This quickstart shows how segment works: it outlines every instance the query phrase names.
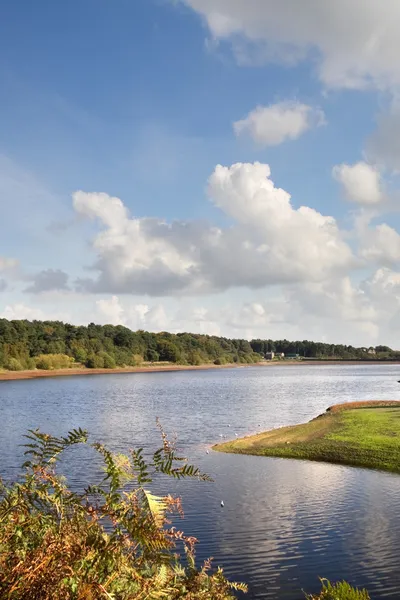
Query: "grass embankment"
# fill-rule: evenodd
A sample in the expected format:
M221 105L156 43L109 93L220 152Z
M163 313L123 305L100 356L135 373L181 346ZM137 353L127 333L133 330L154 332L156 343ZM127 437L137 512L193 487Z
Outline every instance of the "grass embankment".
M322 415L305 424L281 428L263 433L216 445L212 449L224 452L311 460L385 470L400 473L400 401L375 401L343 404L331 407Z

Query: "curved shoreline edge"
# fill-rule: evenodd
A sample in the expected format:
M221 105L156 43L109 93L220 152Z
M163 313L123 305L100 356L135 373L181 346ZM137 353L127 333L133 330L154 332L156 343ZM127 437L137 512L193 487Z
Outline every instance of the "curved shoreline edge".
M334 405L328 408L326 412L303 424L278 428L265 432L214 445L213 450L221 452L296 459L354 466L400 473L400 401L361 401Z

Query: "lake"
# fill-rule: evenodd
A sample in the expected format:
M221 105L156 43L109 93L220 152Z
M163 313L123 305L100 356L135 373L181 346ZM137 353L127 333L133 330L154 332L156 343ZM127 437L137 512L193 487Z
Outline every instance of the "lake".
M27 428L37 428L60 436L76 426L88 429L93 439L107 443L113 450L123 451L132 447L157 448L159 438L155 422L158 416L167 432L177 434L179 448L198 466L213 477L214 484L194 481L172 482L169 489L182 496L185 518L180 527L200 540L197 553L199 561L211 555L230 578L248 583L250 591L246 598L292 600L303 598L302 589L312 592L320 589L318 577L349 580L354 585L367 587L374 600L400 597L400 477L392 474L340 466L283 459L206 453L206 449L224 436L231 438L280 426L308 421L334 403L370 399L400 399L400 365L373 365L273 366L215 370L133 374L114 374L0 382L0 413L2 428L0 443L0 474L11 479L18 476L23 450L19 445ZM80 449L73 449L63 466L72 485L79 488L97 475L98 463Z

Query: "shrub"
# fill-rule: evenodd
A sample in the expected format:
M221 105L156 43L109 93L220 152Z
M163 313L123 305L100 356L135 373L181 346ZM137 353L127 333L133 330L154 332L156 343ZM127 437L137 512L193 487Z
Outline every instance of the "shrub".
M24 362L24 367L27 369L31 370L36 368L36 362L34 358L32 357L28 357Z
M340 582L332 585L328 580L322 580L322 591L317 596L313 595L306 595L307 600L370 600L370 597L366 589L360 590L353 588L346 582Z
M127 366L132 366L133 360L132 354L129 352L116 347L114 352L115 356L116 363L117 365L122 367Z
M210 479L177 454L176 449L159 425L162 437L162 447L146 462L142 449L132 450L129 456L112 454L105 446L97 443L89 444L87 432L80 429L69 432L66 437L58 438L33 430L29 430L26 454L30 458L23 464L24 474L18 483L0 486L0 598L47 600L102 600L107 597L116 600L130 600L137 598L180 600L234 600L233 590L246 591L246 586L228 582L220 569L211 572L211 563L208 559L199 570L195 563L195 545L197 540L170 526L169 514L183 514L179 499L171 496L161 497L152 494L148 487L156 476L179 479L191 477L206 481ZM101 456L104 464L104 476L100 483L87 487L82 494L70 490L65 481L56 471L58 461L63 452L78 444L88 445ZM322 579L322 591L317 595L306 596L307 600L371 600L366 590L356 590L344 582L334 584ZM177 544L185 548L185 562L180 563Z
M83 348L77 347L79 348L75 348L73 353L76 361L84 365L87 359L87 353L85 349Z
M146 356L146 360L150 361L151 362L155 362L159 361L159 353L155 350L151 348L147 350Z
M48 370L61 369L71 368L74 362L73 358L64 354L42 354L35 358L36 368L44 370Z
M104 368L104 359L101 355L97 354L93 354L89 355L85 364L87 368Z
M214 365L222 365L226 364L226 361L224 357L218 357L218 358L214 360Z
M143 356L138 354L134 354L132 358L132 366L141 366L143 363Z
M100 352L98 356L101 356L103 359L103 364L104 368L108 369L112 369L116 368L116 362L114 358L112 356L105 352Z
M60 439L37 431L29 431L27 453L31 458L24 464L25 474L19 483L1 488L0 497L0 597L16 600L76 600L80 599L101 600L108 598L115 600L148 599L234 600L233 590L245 590L245 586L227 582L221 569L212 573L209 559L199 570L195 564L195 545L197 540L170 526L168 515L181 513L180 500L171 496L159 497L147 490L154 476L181 478L192 477L205 480L210 479L177 455L175 448L162 431L162 446L146 463L142 450L131 451L129 456L114 455L101 444L89 444L103 459L105 475L100 483L89 487L81 494L73 492L56 472L57 462L62 452L77 444L88 444L88 434L79 428ZM177 552L178 546L185 548L185 562L181 563Z
M15 358L10 358L6 363L5 368L11 371L19 371L23 370L23 366L19 360Z
M188 362L190 365L194 365L199 366L205 363L206 361L202 359L201 354L198 352L189 352L188 358Z

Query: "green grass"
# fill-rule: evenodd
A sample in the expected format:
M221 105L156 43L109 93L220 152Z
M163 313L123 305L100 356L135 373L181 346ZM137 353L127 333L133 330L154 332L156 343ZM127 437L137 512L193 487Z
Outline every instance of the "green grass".
M329 411L306 424L278 429L214 446L214 450L225 452L302 459L343 464L390 471L400 473L400 402L398 406L372 406L365 405L355 408Z

